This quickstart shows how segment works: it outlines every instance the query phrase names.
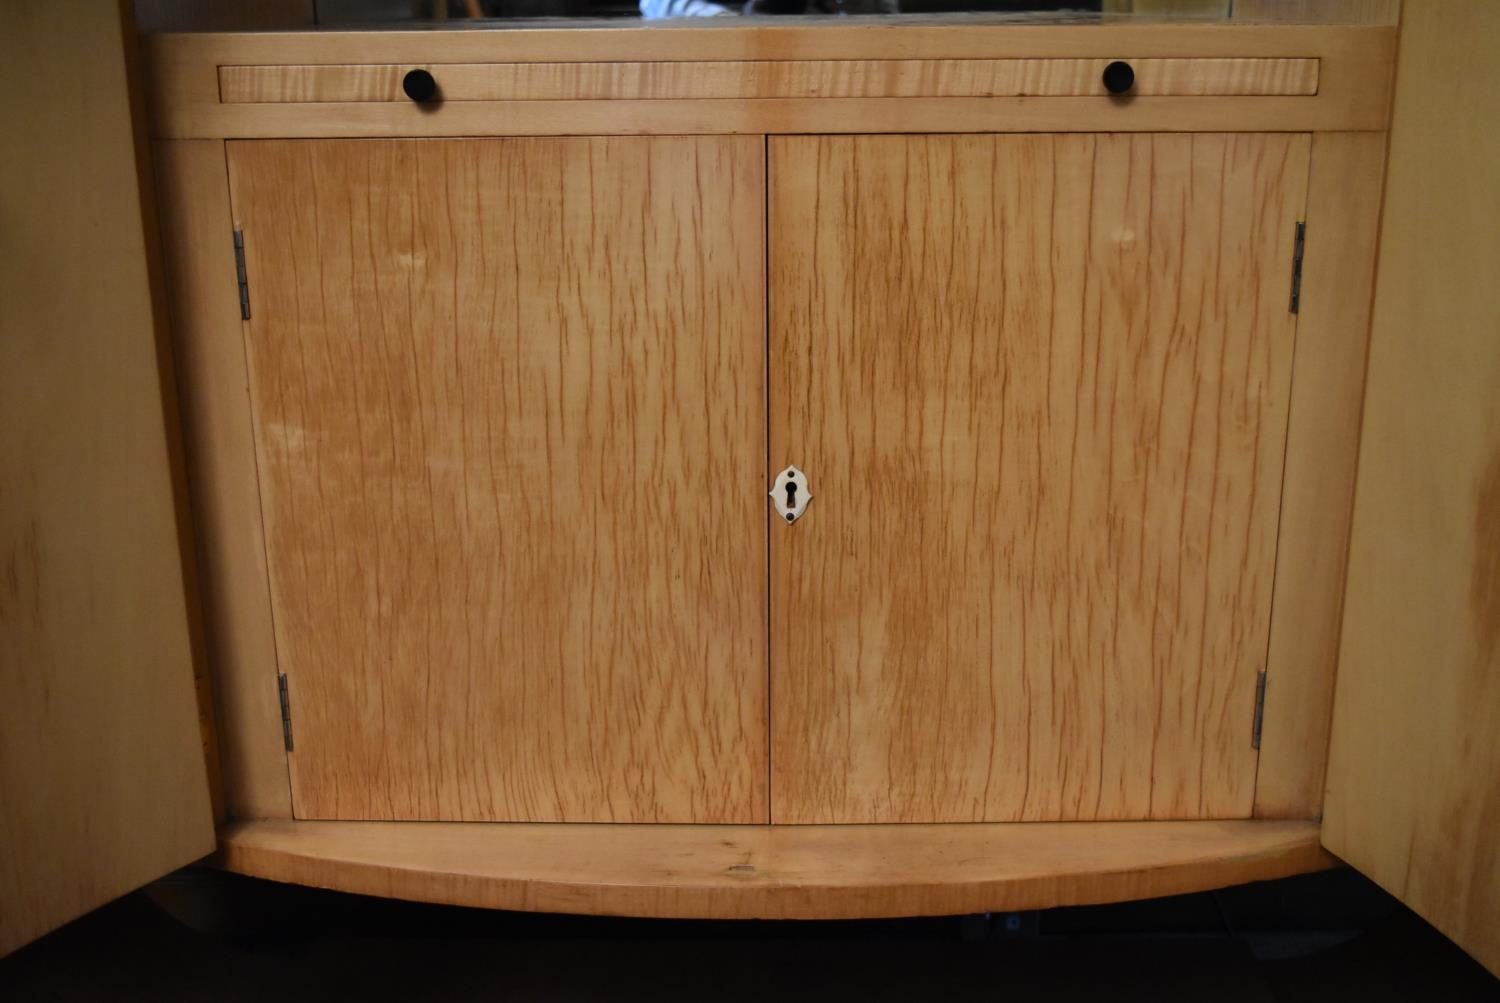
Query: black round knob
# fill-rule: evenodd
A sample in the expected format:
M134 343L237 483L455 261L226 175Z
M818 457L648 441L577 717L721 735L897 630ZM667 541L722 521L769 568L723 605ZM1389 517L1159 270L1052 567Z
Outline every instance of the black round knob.
M437 82L431 73L424 69L412 69L403 76L402 88L407 97L416 102L421 103L431 101L437 94Z
M1103 83L1107 91L1113 95L1122 95L1127 93L1133 88L1135 81L1135 73L1132 66L1128 63L1123 61L1113 61L1106 66L1103 72Z

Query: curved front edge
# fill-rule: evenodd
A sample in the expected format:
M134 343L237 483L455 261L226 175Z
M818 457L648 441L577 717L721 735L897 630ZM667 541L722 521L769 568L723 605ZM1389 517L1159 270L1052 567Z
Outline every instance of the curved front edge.
M1325 869L1337 861L1319 846L1316 821L1223 821L815 826L691 826L655 825L258 821L234 823L221 830L218 865L241 874L361 894L506 910L667 918L764 919L850 919L1013 911L1140 899L1198 891Z

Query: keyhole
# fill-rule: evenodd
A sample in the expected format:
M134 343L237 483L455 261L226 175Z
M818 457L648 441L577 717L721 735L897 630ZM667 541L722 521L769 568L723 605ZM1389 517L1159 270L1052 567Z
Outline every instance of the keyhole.
M786 495L787 519L790 523L795 517L797 484L793 481L789 481L786 485Z

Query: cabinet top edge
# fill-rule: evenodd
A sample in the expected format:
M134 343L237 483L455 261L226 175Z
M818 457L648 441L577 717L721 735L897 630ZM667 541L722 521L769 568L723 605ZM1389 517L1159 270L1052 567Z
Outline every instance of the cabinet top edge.
M855 40L878 42L884 48L901 39L923 42L963 38L1010 44L1020 53L1030 46L1052 46L1061 43L1148 44L1154 40L1173 46L1185 41L1226 43L1311 41L1321 38L1363 38L1396 33L1395 22L1190 19L1135 15L1109 15L1087 20L1013 20L958 17L950 20L896 16L878 18L807 18L790 25L784 17L702 18L647 22L620 19L538 20L512 26L478 27L415 26L410 24L313 26L249 31L163 31L142 33L142 43L150 49L265 47L303 43L399 45L414 48L493 46L495 54L512 58L511 47L521 50L538 42L617 45L650 41L652 51L682 46L684 59L703 59L705 55L686 51L696 44L758 41L774 45L804 42L813 47L800 58L837 58L825 46ZM611 59L642 58L627 50L609 54ZM776 58L799 58L772 52Z
M225 28L208 20L177 19L142 24L143 34L282 34L309 30L321 34L349 32L367 33L452 34L511 34L542 31L628 31L735 30L818 31L841 29L905 30L912 28L1089 28L1146 27L1150 28L1222 26L1237 27L1292 26L1396 26L1399 22L1400 0L1317 0L1302 2L1254 5L1228 14L1161 11L1081 12L1035 11L1008 12L980 11L864 15L742 16L710 19L690 17L645 21L632 18L569 17L460 19L443 21L349 21L328 26L265 23L255 28Z
M678 23L665 28L630 26L546 26L493 30L442 30L317 28L289 31L156 33L141 38L148 63L311 65L419 62L629 62L902 59L1058 58L1081 57L1321 57L1373 47L1393 52L1397 29L1391 26L1181 22L1068 24L896 23L789 25L753 18L722 26Z

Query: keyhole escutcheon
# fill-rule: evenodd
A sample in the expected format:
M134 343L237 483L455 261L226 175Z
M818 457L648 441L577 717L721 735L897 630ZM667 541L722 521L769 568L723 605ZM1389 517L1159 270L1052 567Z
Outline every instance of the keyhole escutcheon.
M791 524L801 517L812 497L805 474L794 466L789 466L778 475L773 484L770 494L778 514L786 523Z

